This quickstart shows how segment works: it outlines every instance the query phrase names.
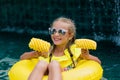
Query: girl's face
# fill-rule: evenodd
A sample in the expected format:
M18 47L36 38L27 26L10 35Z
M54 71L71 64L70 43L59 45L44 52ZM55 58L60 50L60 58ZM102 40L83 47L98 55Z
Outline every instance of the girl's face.
M69 24L61 21L56 21L56 23L55 21L52 27L52 28L49 29L49 30L51 34L51 38L54 44L58 46L66 46L66 45L68 42L72 37L70 36L69 29Z

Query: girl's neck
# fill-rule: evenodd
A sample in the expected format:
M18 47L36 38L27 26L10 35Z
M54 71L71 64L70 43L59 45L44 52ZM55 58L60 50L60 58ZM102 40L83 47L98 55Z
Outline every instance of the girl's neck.
M56 46L54 52L55 57L56 56L60 56L64 55L64 51L66 47L67 46Z

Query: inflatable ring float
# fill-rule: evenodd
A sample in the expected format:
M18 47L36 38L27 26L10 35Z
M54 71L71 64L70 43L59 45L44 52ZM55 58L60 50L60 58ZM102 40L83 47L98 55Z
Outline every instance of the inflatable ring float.
M102 78L103 72L102 66L98 63L94 61L90 60L80 60L74 69L71 69L67 71L62 72L62 74L63 80L100 80ZM15 63L9 71L8 74L10 80L28 80L28 78L30 74L39 60L36 58L34 58L30 60L21 60ZM75 43L77 43L75 44L79 43L78 45L78 47L85 48L87 47L87 49L96 49L96 44L93 40L91 43L91 40L85 39L77 39ZM39 41L35 41L37 40L34 38L32 39L31 40L29 44L29 47L33 49L34 50L39 51L37 50L41 51L45 49L44 48L46 48L45 46L42 50L40 50L37 48L41 46L36 45L35 46L36 42L38 43L42 43L40 41L40 39L36 39ZM48 80L48 76L46 74L43 78L43 80ZM49 46L51 45L46 42L42 41L44 44L45 42L44 47L46 43L47 47L49 44ZM82 45L84 44L79 42L81 42L82 41L86 43L86 46L85 43L83 47ZM93 46L88 45L90 44ZM46 49L44 50L48 51Z
M62 73L63 77L63 80L100 80L102 76L103 72L103 70L101 66L101 65L94 61L88 60L80 60L77 66L75 66L77 67L68 71L66 71ZM8 74L9 75L9 79L12 80L28 80L28 77L32 71L38 61L38 59L34 59L30 60L22 60L13 65L13 66L10 70ZM48 76L44 76L43 79L44 80L48 80Z

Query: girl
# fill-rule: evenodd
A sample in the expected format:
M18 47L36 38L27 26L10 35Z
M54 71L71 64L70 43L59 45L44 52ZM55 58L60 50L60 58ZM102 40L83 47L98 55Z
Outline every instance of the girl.
M39 57L40 60L32 72L29 77L29 80L42 80L42 78L47 72L48 76L48 80L62 80L62 76L61 72L72 69L73 68L76 66L78 60L82 59L93 60L101 64L101 61L96 57L92 55L90 55L88 50L86 49L81 49L76 48L76 45L74 44L76 32L76 30L74 22L70 19L62 17L57 18L54 22L53 20L53 23L49 29L49 32L51 36L51 38L54 44L53 45L51 49L50 48L49 56L48 58L44 58L44 59L40 57L39 53L35 51L29 52L24 53L21 57L21 59L29 59L35 57ZM78 49L76 53L75 50L75 49Z

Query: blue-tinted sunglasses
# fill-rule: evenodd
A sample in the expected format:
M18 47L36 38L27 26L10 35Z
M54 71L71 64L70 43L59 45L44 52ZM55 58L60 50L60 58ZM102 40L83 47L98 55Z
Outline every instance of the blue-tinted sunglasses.
M58 30L54 28L49 28L49 34L52 35L56 33L59 33L61 35L65 35L67 31L68 30L62 29L58 29Z

